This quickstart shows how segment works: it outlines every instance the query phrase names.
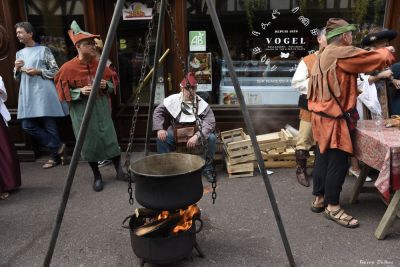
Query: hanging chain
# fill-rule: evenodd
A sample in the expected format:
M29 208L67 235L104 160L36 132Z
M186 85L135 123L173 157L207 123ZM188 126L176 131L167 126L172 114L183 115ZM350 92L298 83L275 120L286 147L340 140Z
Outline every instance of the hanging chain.
M187 81L186 72L187 74L186 67L186 62L183 56L182 50L180 46L180 42L178 40L176 30L176 25L173 16L172 12L172 8L168 0L165 1L166 7L166 11L167 11L171 29L171 32L173 36L178 56L180 62L182 67L183 77L185 77Z
M143 60L141 68L141 74L139 82L139 87L136 92L134 107L134 114L132 117L131 126L128 145L127 147L125 164L124 165L126 169L128 174L129 184L128 186L129 202L133 206L134 202L132 189L133 175L129 168L130 166L131 155L136 124L140 107L139 102L140 104L140 95L142 90L144 86L143 83L146 71L146 64L148 61L152 34L154 23L154 17L150 20L148 26L148 31L145 42L145 46ZM156 15L157 3L158 0L154 0L153 5L153 11Z
M166 11L167 11L171 29L179 60L181 64L182 68L183 76L186 81L186 88L190 93L190 98L192 105L193 115L194 113L197 128L200 133L200 140L202 147L204 150L203 152L206 166L210 161L211 163L213 159L207 156L208 148L208 143L203 133L202 128L203 130L202 122L198 115L198 102L200 101L195 101L196 98L190 85L189 81L187 77L186 65L186 61L184 59L181 47L177 37L175 22L172 13L172 9L170 4L168 0L166 0ZM213 161L212 175L213 179L212 184L212 199L214 204L217 197L216 190L217 185L216 182L216 177L215 164Z

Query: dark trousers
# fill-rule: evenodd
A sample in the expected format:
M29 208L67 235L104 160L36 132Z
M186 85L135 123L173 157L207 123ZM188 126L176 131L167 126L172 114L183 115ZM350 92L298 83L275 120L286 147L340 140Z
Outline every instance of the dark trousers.
M338 149L328 149L325 153L321 154L317 145L314 169L313 170L313 195L318 196L324 196L325 204L337 205L339 204L340 194L349 166L348 159L349 155L348 153Z

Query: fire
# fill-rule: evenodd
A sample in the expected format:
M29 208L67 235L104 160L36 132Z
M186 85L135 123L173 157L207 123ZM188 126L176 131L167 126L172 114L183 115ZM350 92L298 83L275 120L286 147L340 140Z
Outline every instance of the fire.
M169 217L169 212L167 211L163 211L158 215L157 220L161 220L165 219Z
M172 230L172 233L176 234L180 232L186 231L191 228L192 224L192 220L195 216L199 216L200 214L200 210L196 204L193 204L186 209L184 210L181 209L178 211L181 218L177 224ZM168 211L163 211L158 215L157 220L161 220L166 219L171 215Z
M192 224L192 220L194 216L196 216L200 214L200 210L196 204L190 206L185 210L179 210L181 216L182 214L182 218L172 230L173 233L176 234L182 231L186 231L191 228Z

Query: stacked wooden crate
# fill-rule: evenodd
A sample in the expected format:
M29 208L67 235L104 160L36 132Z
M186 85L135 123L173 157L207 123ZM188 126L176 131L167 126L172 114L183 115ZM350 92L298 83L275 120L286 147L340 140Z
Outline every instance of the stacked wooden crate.
M230 178L237 177L246 177L254 175L254 168L258 166L251 141L249 136L245 134L242 128L221 132L221 139L224 145L225 157L225 161L228 174ZM296 167L295 152L296 138L288 131L282 128L281 131L257 136L257 141L259 145L264 162L266 168ZM313 154L309 159L308 164L312 166L314 159Z

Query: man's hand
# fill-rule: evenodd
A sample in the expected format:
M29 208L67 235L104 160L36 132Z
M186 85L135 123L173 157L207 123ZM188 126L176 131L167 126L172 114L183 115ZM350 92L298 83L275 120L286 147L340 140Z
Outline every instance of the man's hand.
M100 84L100 89L104 89L103 90L107 87L107 81L103 79L101 79Z
M387 46L386 49L388 49L390 52L395 53L396 51L394 47L392 46Z
M87 85L80 89L81 93L81 94L86 95L90 95L91 91L92 91L92 87L91 85Z
M41 70L34 68L27 68L25 71L28 75L33 76L37 75L41 75L42 71L41 73Z
M157 134L158 139L164 142L165 142L168 135L168 132L165 130L159 130L158 129Z
M396 79L392 79L392 82L396 89L400 89L400 80Z
M15 61L15 67L16 71L20 71L20 68L24 66L24 61L22 59L18 59L16 60Z
M187 148L195 148L196 144L197 146L198 136L196 134L190 138L187 143Z

